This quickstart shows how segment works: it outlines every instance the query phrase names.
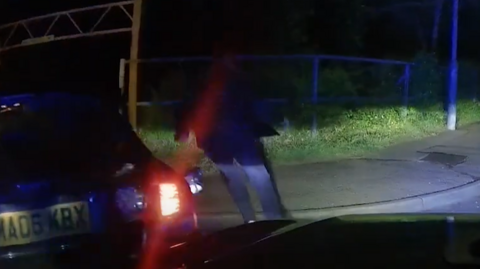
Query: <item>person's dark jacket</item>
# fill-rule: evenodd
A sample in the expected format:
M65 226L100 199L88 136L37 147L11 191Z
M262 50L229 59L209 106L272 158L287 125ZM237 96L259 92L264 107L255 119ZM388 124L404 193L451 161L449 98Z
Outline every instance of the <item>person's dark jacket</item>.
M198 134L194 126L188 126L189 121L195 113L208 113L212 115L211 130L206 137L199 139L197 136L197 141L205 141L204 143L200 142L198 146L202 148L208 143L215 139L228 140L242 139L249 138L257 139L261 137L265 137L278 135L278 132L270 125L260 120L255 108L256 97L250 80L246 74L224 67L222 76L225 78L220 91L213 92L208 94L208 98L216 98L217 102L213 102L216 106L203 105L198 103L205 94L205 90L209 87L204 87L201 91L184 101L182 105L176 110L176 136L177 140L181 135L187 134L190 130Z

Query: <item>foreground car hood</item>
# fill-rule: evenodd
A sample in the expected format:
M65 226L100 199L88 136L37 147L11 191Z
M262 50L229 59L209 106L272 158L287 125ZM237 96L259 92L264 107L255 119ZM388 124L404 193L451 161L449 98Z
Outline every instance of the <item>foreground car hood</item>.
M244 238L247 234L245 227L238 227L230 233L236 237L225 238L221 233L210 237L209 242L201 249L190 246L187 251L190 265L194 268L319 268L326 266L338 268L349 268L367 265L381 265L387 268L407 268L405 266L437 268L444 268L457 263L470 264L480 259L480 216L474 215L430 214L425 215L403 214L394 214L390 215L370 215L337 217L317 222L302 221L283 225L270 225L271 230L265 230L263 236L254 236L247 242ZM267 226L259 222L254 225Z

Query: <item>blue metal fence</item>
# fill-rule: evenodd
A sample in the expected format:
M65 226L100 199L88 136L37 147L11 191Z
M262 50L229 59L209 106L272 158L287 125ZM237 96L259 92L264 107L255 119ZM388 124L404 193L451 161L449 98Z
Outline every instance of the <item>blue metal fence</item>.
M289 63L293 61L300 60L303 62L308 62L311 68L310 94L306 94L309 89L305 89L305 95L299 98L302 102L315 105L325 103L354 103L371 102L380 103L396 101L400 101L403 108L407 108L410 98L410 79L413 63L401 61L364 58L343 56L321 55L295 55L275 56L269 55L261 56L247 55L237 56L237 59L243 62L251 62L255 61L257 65L261 62L285 61ZM358 63L366 63L378 65L386 65L395 66L402 69L399 74L394 74L394 76L398 76L395 80L395 85L400 91L393 97L379 97L371 96L367 97L359 96L343 96L327 97L320 95L322 78L321 64L327 61ZM210 57L177 57L173 58L165 58L145 59L137 60L144 68L148 62L149 69L152 63L161 64L175 64L179 66L183 66L189 63L200 63L207 66L214 60ZM153 101L142 101L137 104L140 106L169 106L177 104L182 100L152 102ZM288 102L288 98L268 98L263 101L274 104L284 104ZM314 134L317 130L317 121L315 113L313 113L312 120L311 129ZM288 123L284 126L288 129Z

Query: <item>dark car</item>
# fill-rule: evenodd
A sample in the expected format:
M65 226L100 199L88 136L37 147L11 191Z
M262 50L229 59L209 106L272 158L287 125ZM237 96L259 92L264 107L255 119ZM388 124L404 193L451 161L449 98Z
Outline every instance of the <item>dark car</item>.
M40 256L49 254L73 252L79 250L90 252L105 257L121 258L136 255L152 236L159 234L166 245L174 244L197 230L197 223L191 191L183 176L177 174L170 167L154 157L136 134L126 119L119 113L117 108L106 106L93 97L60 93L8 96L0 99L0 260L5 259L28 258L23 256Z
M264 269L291 268L478 268L480 264L480 215L446 214L380 214L378 215L357 215L337 217L319 221L294 221L286 220L257 222L227 229L198 240L185 243L172 249L172 252L160 258L164 261L163 268L260 268Z

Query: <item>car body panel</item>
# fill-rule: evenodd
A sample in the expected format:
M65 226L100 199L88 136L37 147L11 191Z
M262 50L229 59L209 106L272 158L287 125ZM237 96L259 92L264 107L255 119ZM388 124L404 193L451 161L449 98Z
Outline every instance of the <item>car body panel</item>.
M92 97L65 93L49 93L38 95L19 95L0 98L0 106L10 110L0 114L5 123L0 129L0 156L3 162L0 178L0 258L11 258L28 255L66 251L75 247L90 245L95 240L94 246L102 246L106 249L116 249L122 252L139 251L147 228L157 232L168 231L169 237L182 237L196 229L196 215L189 187L185 180L166 164L154 158L122 116L118 114L118 110L102 107L99 101ZM136 197L128 193L121 202L118 195L121 190L132 189L146 195L157 192L160 184L166 182L174 183L180 193L182 201L181 211L168 218L157 216L155 208L160 206L158 199L148 207L136 208ZM77 207L81 204L87 206L83 214L88 210L89 229L69 230L72 226L66 225L52 236L33 237L33 225L38 225L39 217L47 218L57 211L56 221L42 220L45 225L78 221L78 216L74 215L75 207L66 208L67 203ZM26 231L24 225L31 230Z
M230 236L224 237L223 232L209 237L210 246L206 241L199 240L197 244L186 244L180 255L183 264L188 268L324 268L351 268L363 266L382 268L466 268L477 268L480 264L480 215L444 214L381 214L337 217L321 221L301 221L281 227L272 226L261 234L251 237L249 241L243 239L249 232L242 226L231 229ZM266 225L259 223L249 224L253 230L255 225Z

